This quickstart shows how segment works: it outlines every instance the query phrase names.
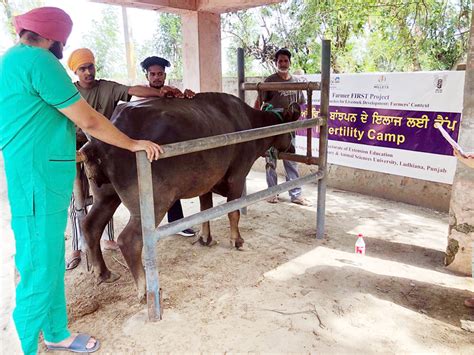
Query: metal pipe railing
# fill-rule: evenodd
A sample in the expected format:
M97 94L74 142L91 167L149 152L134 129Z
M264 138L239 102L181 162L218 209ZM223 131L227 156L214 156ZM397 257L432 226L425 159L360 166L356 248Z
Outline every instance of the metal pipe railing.
M169 223L163 226L158 227L153 235L154 243L163 238L174 234L192 225L200 224L229 213L264 199L281 193L306 183L322 178L322 172L315 172L304 177L289 181L252 194L240 198L232 201L183 218L174 222ZM145 154L140 159L146 159Z
M245 83L241 86L243 90L271 91L286 90L320 90L321 86L319 82L293 82L289 83L273 82L261 82L257 83Z
M246 90L272 91L279 90L322 90L321 97L321 117L311 119L312 103L308 101L308 119L300 121L210 137L163 145L164 153L160 155L161 159L253 140L283 134L301 128L309 128L316 125L320 125L319 157L312 157L310 151L311 146L309 142L306 157L284 153L280 153L280 157L302 159L311 164L317 163L319 167L318 172L273 187L207 210L161 227L156 228L152 174L151 166L146 157L146 153L142 151L136 153L138 175L141 221L144 249L147 295L148 315L151 322L162 318L162 306L161 291L158 279L157 256L154 248L156 240L172 234L188 227L193 224L204 222L235 210L265 198L312 181L318 181L317 232L317 237L322 238L324 234L324 220L327 177L327 148L328 132L327 123L329 100L329 87L330 41L323 41L322 66L322 78L321 83L308 82L294 83L261 83L255 84L249 83L239 84L239 89ZM239 75L239 81L243 76L243 71ZM239 96L244 94L239 91Z
M277 152L276 157L277 155L277 159L279 159L293 161L310 165L319 165L319 158L310 156L310 157L307 156L290 153L281 152Z
M283 123L272 126L270 126L235 132L180 142L163 145L161 146L164 152L160 155L159 159L162 159L179 155L187 154L223 146L245 142L277 135L291 132L297 129L312 127L323 124L326 121L319 117L308 120L303 120L287 123Z

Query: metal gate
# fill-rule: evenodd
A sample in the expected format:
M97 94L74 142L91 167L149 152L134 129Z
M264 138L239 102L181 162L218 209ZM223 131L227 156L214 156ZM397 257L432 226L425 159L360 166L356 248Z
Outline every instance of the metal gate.
M289 123L284 123L269 127L265 127L164 145L160 158L166 158L244 142L277 135L294 131L298 129L307 128L307 155L300 155L285 153L277 154L278 158L306 163L318 166L318 171L301 178L286 182L195 214L157 228L155 219L154 206L151 163L147 160L145 151L136 152L142 230L144 249L145 266L147 289L147 302L149 321L156 321L162 319L162 293L159 282L157 259L155 249L155 245L158 240L176 233L195 224L202 223L247 206L261 200L310 182L318 182L317 218L316 223L316 238L323 238L324 234L326 190L327 180L327 160L328 132L327 123L329 102L330 56L330 41L322 40L322 69L321 82L283 83L243 83L243 71L239 70L239 88L243 97L243 90L253 90L270 91L282 89L291 90L307 90L308 114L307 119ZM312 157L311 150L311 127L319 126L319 157ZM321 90L321 97L320 116L312 119L312 90ZM243 52L238 56L243 58Z

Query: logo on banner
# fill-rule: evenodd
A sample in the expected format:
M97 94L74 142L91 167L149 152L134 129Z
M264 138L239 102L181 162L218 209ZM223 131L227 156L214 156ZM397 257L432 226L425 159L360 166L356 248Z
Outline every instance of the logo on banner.
M445 85L447 78L447 76L445 75L436 75L434 81L435 89L435 93L442 93L443 91L443 86Z
M336 77L331 77L330 82L330 88L335 88L337 84L339 84L341 80L340 76L334 76Z
M388 78L384 75L380 75L379 77L378 75L377 82L373 87L373 88L381 90L384 90L389 89L389 85L386 83L387 79Z

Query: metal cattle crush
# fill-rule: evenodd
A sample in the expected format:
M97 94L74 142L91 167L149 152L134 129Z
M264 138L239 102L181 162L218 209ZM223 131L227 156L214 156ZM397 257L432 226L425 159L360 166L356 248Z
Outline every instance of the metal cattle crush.
M164 145L162 146L164 153L160 155L160 159L186 154L277 135L294 131L298 129L307 128L307 150L306 155L300 155L284 153L278 154L278 158L296 161L318 166L318 171L301 178L283 183L278 185L240 198L195 214L157 228L155 219L154 206L151 163L147 160L145 151L136 152L137 164L142 231L144 246L144 263L146 275L148 316L150 321L160 320L162 316L162 292L159 285L157 258L155 250L155 245L158 240L176 233L193 225L205 222L247 206L261 200L310 182L318 182L317 218L316 223L316 238L323 238L324 234L326 189L327 181L327 164L328 130L327 123L329 103L330 65L330 41L322 40L322 55L321 82L279 83L243 83L243 69L239 70L239 88L243 97L243 90L259 90L263 91L286 90L306 90L308 106L307 111L307 119L265 127ZM311 127L319 126L319 157L312 157L311 150ZM312 90L321 90L320 117L312 118ZM243 51L238 56L243 58Z

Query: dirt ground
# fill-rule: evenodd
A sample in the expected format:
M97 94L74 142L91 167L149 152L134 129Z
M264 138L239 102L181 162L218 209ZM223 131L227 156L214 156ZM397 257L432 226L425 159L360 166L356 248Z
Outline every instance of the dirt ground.
M323 240L315 240L317 185L308 185L303 187L305 197L314 204L310 208L291 204L286 193L281 196L285 201L274 205L263 201L249 207L249 213L240 220L241 233L246 242L242 251L230 249L228 220L225 216L211 223L211 231L219 243L211 248L192 243L196 239L173 236L158 243L160 283L164 291L164 313L162 321L153 324L146 321L145 306L137 303L134 283L119 252L106 252L106 261L110 268L123 276L115 283L96 286L92 275L87 272L83 262L79 268L66 274L69 316L71 329L94 334L102 343L101 354L226 352L291 353L449 353L472 354L474 350L474 335L460 328L460 319L471 317L471 313L463 305L463 299L473 295L473 279L452 274L442 266L447 232L447 214L403 204L333 189L328 189L326 219L327 237ZM252 171L248 185L249 193L266 188L264 174ZM364 233L367 249L366 256L354 255L354 244L358 233ZM121 207L115 217L116 233L127 223L127 211ZM183 201L186 216L199 210L198 198ZM214 196L215 205L224 199Z

